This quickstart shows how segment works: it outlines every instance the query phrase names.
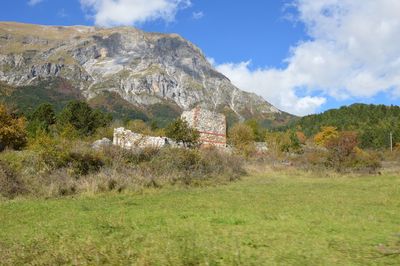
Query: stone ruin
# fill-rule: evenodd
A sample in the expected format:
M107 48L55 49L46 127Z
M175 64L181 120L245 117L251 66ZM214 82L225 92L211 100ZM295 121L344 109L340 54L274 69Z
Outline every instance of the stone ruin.
M176 142L171 139L164 137L158 137L148 136L133 132L130 130L126 130L122 127L120 128L115 128L113 136L113 145L119 146L126 149L142 148L149 147L160 148L169 145L174 146L178 146Z
M231 151L232 147L228 147L226 133L226 119L223 114L217 113L197 107L189 111L184 111L181 116L181 118L187 121L189 125L197 130L200 135L200 144L203 146L215 146L222 149L227 152ZM178 143L171 139L166 137L160 137L148 136L133 132L122 127L114 129L113 140L112 142L106 138L96 141L91 145L95 149L100 149L112 144L126 149L144 148L148 147L159 148L166 146L175 147L184 147L183 143ZM269 151L265 142L256 142L255 146L258 154L263 154Z
M226 120L225 115L197 107L191 110L183 112L181 118L187 121L190 126L194 128L199 132L200 136L200 143L204 146L209 146L226 147L227 142L226 137Z
M181 118L187 121L190 126L198 130L200 134L200 144L203 146L209 146L226 147L226 120L224 115L212 112L208 110L197 107L191 110L183 112ZM140 148L151 147L160 148L168 145L174 147L178 147L183 146L171 139L164 137L157 137L147 136L133 132L122 127L114 129L113 141L113 145L119 146L126 149Z

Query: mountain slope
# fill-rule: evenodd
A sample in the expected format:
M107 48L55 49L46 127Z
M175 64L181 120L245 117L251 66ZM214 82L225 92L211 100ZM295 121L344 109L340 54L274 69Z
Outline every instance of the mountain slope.
M35 86L44 80L61 79L80 92L81 96L90 101L110 92L138 108L146 108L154 105L173 104L182 111L200 105L209 109L234 114L237 119L255 118L275 122L290 120L291 116L280 111L260 97L252 93L243 92L232 84L225 76L215 70L196 46L175 34L146 33L131 27L103 28L80 26L65 27L47 26L2 22L0 26L0 81L17 88L23 86Z
M307 136L311 136L320 131L321 127L326 126L334 126L341 130L350 130L358 132L361 146L367 148L388 148L390 144L389 135L391 131L393 134L393 139L394 143L400 143L400 106L394 106L358 104L354 104L349 106L344 106L338 109L334 109L326 111L320 114L311 115L303 117L297 121L291 126L294 128L300 128Z

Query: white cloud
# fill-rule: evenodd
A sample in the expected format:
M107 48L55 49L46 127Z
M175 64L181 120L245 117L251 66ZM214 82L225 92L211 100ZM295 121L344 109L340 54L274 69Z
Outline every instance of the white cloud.
M201 11L197 11L199 12L193 12L192 15L193 19L198 20L204 17L204 13Z
M160 19L170 22L173 21L178 10L187 7L191 4L190 0L80 0L81 5L94 19L96 25L102 26L133 25L155 20Z
M216 65L217 70L229 77L234 85L244 90L254 92L262 96L277 107L281 109L295 114L302 115L312 113L317 108L326 102L326 99L322 97L310 97L312 96L300 97L296 96L294 87L303 77L299 76L289 75L284 71L272 69L258 69L253 71L249 69L250 61L236 64L231 63Z
M27 5L34 6L42 2L44 0L29 0L28 3L29 4Z
M270 68L250 70L248 62L233 64L223 64L215 67L229 77L238 87L258 93L278 107L286 111L301 115L313 112L326 101L325 97L329 96L339 99L372 97L381 92L389 93L395 96L400 96L400 1L396 0L295 0L294 5L298 12L298 20L305 25L310 40L299 43L291 48L290 55L286 61L288 66L283 69ZM295 95L305 91L309 95L323 95L302 97Z

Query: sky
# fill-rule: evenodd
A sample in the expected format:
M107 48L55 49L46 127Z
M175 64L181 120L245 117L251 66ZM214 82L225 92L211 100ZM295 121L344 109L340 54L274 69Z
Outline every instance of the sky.
M375 104L400 105L400 0L394 0L203 0L2 0L2 7L0 11L0 20L49 25L94 25L104 27L128 25L147 31L177 33L197 45L204 53L217 70L223 73L240 89L256 93L280 109L296 115L305 115L358 102Z

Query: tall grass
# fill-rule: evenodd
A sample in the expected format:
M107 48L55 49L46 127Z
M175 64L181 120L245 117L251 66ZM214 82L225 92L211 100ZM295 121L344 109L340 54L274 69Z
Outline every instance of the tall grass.
M68 140L64 138L55 138L44 135L36 138L34 142L30 143L29 148L23 151L6 151L0 154L0 192L3 197L12 198L20 195L44 197L53 197L84 193L96 193L108 191L116 191L121 192L125 190L137 191L149 187L161 187L172 184L179 185L198 185L213 184L235 180L244 174L242 160L236 156L224 153L212 148L208 149L152 148L125 150L115 146L105 147L101 150L95 150L86 142L78 140Z

